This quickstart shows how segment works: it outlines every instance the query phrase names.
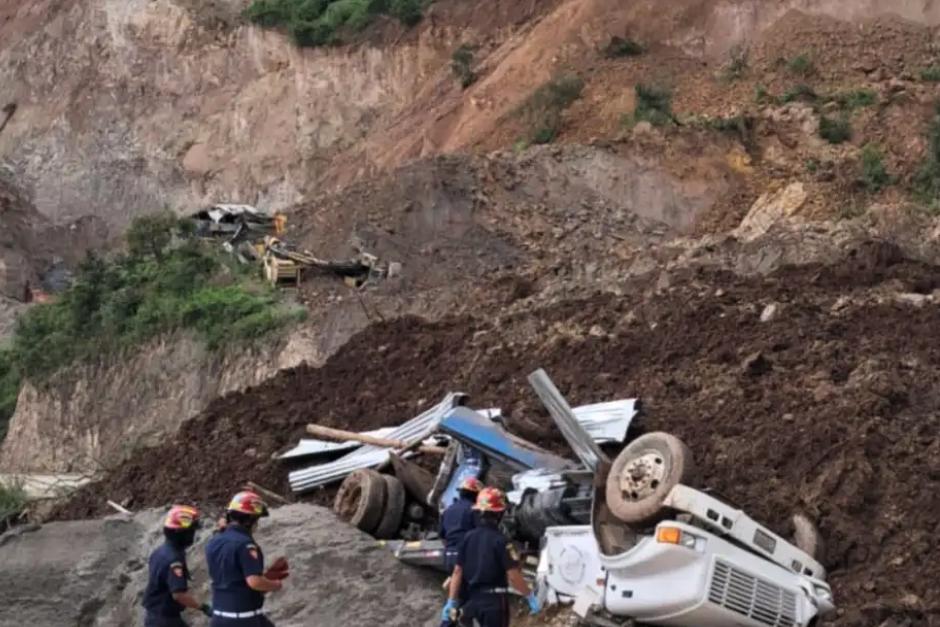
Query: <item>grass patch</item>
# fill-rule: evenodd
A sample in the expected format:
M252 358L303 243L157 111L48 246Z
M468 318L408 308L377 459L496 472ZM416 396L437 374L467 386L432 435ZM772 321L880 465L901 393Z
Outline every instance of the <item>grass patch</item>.
M765 85L759 83L755 88L754 97L755 103L760 104L767 104L771 102L772 98L769 93Z
M815 90L809 85L801 83L790 88L780 97L780 103L783 104L799 101L810 103L814 103L819 100L819 96Z
M25 491L20 485L0 485L0 533L9 527L11 519L18 515L26 508L27 502L27 496Z
M290 33L296 44L303 47L313 47L339 43L342 32L358 32L365 28L380 14L387 14L410 26L422 19L423 0L254 0L245 10L244 15L250 21L262 27L283 29Z
M474 59L474 48L467 44L462 44L452 53L451 67L452 71L462 88L465 89L471 85L477 80L477 76L472 67Z
M21 379L13 361L12 353L8 348L0 349L0 442L5 436L8 424L15 410Z
M877 94L873 91L869 89L858 89L838 92L829 98L830 101L836 102L844 109L853 110L875 105L877 102Z
M286 306L273 288L257 279L253 272L209 243L187 237L190 229L167 212L136 219L126 235L128 253L108 260L90 254L77 269L72 286L53 303L33 306L18 319L11 344L0 353L0 431L12 413L22 379L40 383L65 366L136 346L163 333L179 330L193 330L212 350L250 342L303 317L303 310Z
M805 52L794 57L787 61L787 69L793 75L805 78L813 75L817 72L812 58Z
M561 129L563 112L580 97L585 84L581 78L575 75L561 75L540 86L527 100L520 109L528 129L525 140L531 144L545 144L553 141Z
M819 128L819 136L832 144L838 144L843 143L851 139L852 135L852 130L851 125L847 117L843 116L836 118L823 115L820 119Z
M921 70L920 75L921 80L925 82L940 82L940 65L934 64Z
M863 186L868 192L875 193L881 190L892 183L892 178L889 174L884 163L884 156L877 146L873 144L868 144L862 149L861 160L861 168L860 181Z
M924 161L915 175L913 181L913 190L918 200L928 207L937 207L940 199L940 104L938 104L933 117L928 128L928 151Z
M609 58L619 58L637 56L641 55L645 50L641 44L631 39L614 36L604 50L605 56Z
M639 122L644 121L648 122L654 126L663 126L675 123L675 118L671 109L672 94L669 89L651 85L639 84L635 86L636 102L632 116L625 116L625 122L629 125L634 125Z

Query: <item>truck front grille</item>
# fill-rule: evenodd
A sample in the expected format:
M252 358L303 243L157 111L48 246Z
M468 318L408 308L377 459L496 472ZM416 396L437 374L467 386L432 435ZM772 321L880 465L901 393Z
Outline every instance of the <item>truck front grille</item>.
M771 627L794 627L796 623L796 594L734 567L721 560L716 560L709 591L709 599L712 603Z

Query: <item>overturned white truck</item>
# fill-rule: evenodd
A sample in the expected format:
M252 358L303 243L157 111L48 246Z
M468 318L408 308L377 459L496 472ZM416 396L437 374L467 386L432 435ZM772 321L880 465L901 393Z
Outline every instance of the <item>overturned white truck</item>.
M538 571L539 590L550 602L573 601L576 614L597 625L612 625L611 618L628 617L646 624L685 627L808 627L835 608L823 566L812 555L820 543L805 521L800 526L802 550L716 497L688 486L695 478L690 450L674 436L654 432L633 440L611 463L577 421L568 404L541 369L528 378L581 462L592 473L594 490L590 525L548 527L543 538Z

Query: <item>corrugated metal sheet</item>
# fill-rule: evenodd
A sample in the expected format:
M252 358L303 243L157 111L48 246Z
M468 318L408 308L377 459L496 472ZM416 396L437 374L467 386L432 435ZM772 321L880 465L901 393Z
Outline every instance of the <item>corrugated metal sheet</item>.
M577 420L596 443L622 443L626 438L627 432L633 419L637 414L637 399L628 399L576 407L572 410Z
M610 461L578 421L566 400L543 369L539 369L528 376L528 381L546 408L572 449L588 469L596 472L602 463L606 463Z
M390 449L366 445L330 463L322 464L291 472L288 477L293 492L302 492L342 480L349 474L358 469L381 467L389 461ZM465 395L457 393L449 393L440 403L413 419L396 428L387 435L389 439L400 440L409 444L421 441L436 431L440 422L450 410L459 405Z
M630 425L638 412L637 407L638 399L625 399L576 407L572 410L577 420L597 443L624 443ZM498 408L482 410L474 410L492 420L498 420L502 418L502 410Z
M302 457L322 455L330 453L334 454L340 452L355 449L364 445L360 442L353 441L343 442L328 441L316 439L301 439L297 446L278 456L278 459L292 459ZM376 437L386 437L394 430L394 426L360 433L360 435L366 435Z

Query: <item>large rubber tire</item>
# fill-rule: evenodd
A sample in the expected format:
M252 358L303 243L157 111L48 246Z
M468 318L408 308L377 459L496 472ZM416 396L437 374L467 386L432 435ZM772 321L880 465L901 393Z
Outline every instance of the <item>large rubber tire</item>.
M381 539L391 539L395 537L401 526L404 513L406 498L406 492L403 483L395 477L390 475L382 475L386 485L386 500L383 513L374 533L375 537Z
M355 470L342 483L334 501L334 512L343 520L367 533L373 533L381 520L385 508L386 494L386 483L382 475L373 470Z
M606 484L606 503L613 515L632 526L639 528L651 526L668 516L671 512L662 502L675 485L682 483L689 484L694 476L694 463L690 449L680 440L668 433L655 432L641 436L629 444L614 460Z

